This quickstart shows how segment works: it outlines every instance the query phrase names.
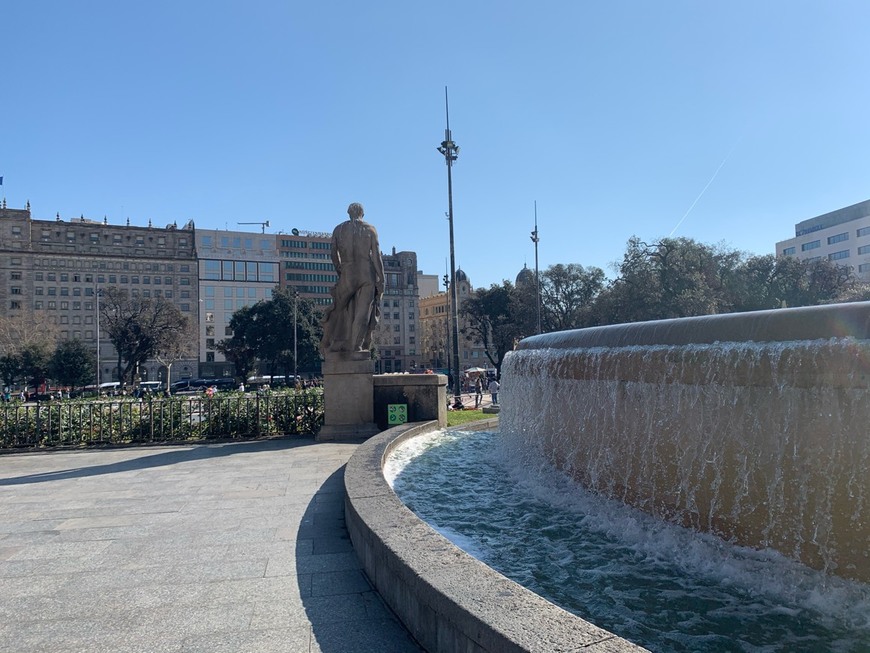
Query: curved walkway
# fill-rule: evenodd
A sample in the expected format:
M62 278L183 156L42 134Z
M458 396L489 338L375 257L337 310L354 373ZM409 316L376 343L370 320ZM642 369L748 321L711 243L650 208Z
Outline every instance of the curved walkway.
M343 468L358 443L318 443L300 438L184 446L13 454L0 457L0 651L60 653L124 652L292 653L415 652L421 651L371 587L350 544L343 516Z

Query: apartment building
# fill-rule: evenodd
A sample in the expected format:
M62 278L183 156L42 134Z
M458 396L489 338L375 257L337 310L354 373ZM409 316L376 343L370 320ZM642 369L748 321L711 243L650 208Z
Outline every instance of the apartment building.
M441 291L419 299L422 362L426 366L447 373L450 360L453 354L450 301L452 293ZM468 332L468 322L459 314L459 347L460 369L464 370L473 367L490 368L491 364L485 354L485 347L478 341L468 338L463 331ZM457 298L460 308L466 299L473 294L473 287L464 270L456 269Z
M795 237L776 243L776 256L792 256L802 260L815 260L825 258L841 265L850 267L853 274L864 279L870 279L870 199L863 202L799 222L795 226Z
M332 303L331 290L337 281L337 274L331 259L331 233L293 229L290 234L280 234L276 235L278 256L280 263L280 285L298 293L300 297L310 298L316 305L324 308Z
M385 273L385 289L382 297L380 322L373 335L372 342L376 349L376 373L393 373L411 371L423 364L419 358L418 327L419 320L417 274L417 252L407 251L396 251L395 246L390 254L382 254Z
M32 219L29 203L25 209L8 209L4 205L0 210L0 303L6 316L33 325L44 325L56 331L60 340L78 339L97 350L99 324L98 295L103 288L114 287L125 289L134 297L168 299L192 320L197 321L199 300L194 243L194 224L190 222L180 229L175 222L163 228L111 225L105 218L101 221L88 219L82 216L66 221L57 214L54 220ZM118 380L117 355L104 330L99 337L99 365L101 381ZM196 374L197 360L178 361L172 368L173 379ZM139 371L143 380L161 380L161 365L154 360Z
M84 218L45 220L33 220L29 209L0 209L0 298L5 314L36 324L56 325L59 339L77 339L97 349L98 291L111 285L128 289L132 296L163 297L170 300L197 325L199 358L173 363L171 381L194 377L233 377L235 369L216 348L219 341L232 335L229 324L235 310L270 298L276 285L293 290L324 308L332 303L331 289L338 279L330 255L331 233L294 230L289 234L261 234L223 230L195 229L192 221L180 228L174 223L163 228L116 225ZM386 275L380 326L373 339L377 349L377 372L403 372L424 364L420 358L417 253L393 249L391 254L383 255ZM118 379L117 354L103 329L99 338L101 382ZM143 380L164 380L165 367L151 360L139 371ZM422 275L427 286L432 286L432 275Z

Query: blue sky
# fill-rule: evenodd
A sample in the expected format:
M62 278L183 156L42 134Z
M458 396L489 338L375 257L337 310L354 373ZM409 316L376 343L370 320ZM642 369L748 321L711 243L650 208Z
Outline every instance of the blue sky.
M346 205L358 200L379 232L383 250L415 250L423 272L443 275L448 255L446 165L436 149L444 135L444 87L449 86L451 129L461 151L453 171L456 259L477 287L513 278L525 263L534 268L534 247L529 237L537 201L540 267L569 262L611 270L632 234L648 241L674 234L758 254L772 253L776 242L793 236L795 222L870 198L870 46L870 2L725 1L721 2L579 1L293 2L31 0L1 5L0 194L16 209L30 200L34 218L107 217L112 224L161 225L193 219L198 227L259 230L236 223L270 221L269 233L296 228L327 232L346 217Z

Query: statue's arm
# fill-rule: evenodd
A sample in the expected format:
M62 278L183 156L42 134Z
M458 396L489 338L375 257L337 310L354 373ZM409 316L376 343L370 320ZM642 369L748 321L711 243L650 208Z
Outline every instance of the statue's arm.
M340 255L338 249L338 241L337 234L338 228L333 232L330 249L330 254L336 273L340 275L340 270L341 266Z
M385 276L382 257L380 251L378 236L376 230L372 228L371 233L371 254L373 261L376 276L375 283L376 289L378 296L383 295L385 284Z

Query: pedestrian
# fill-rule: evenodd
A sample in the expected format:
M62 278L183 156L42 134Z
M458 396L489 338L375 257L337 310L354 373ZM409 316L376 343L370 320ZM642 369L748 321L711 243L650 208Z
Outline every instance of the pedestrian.
M475 382L475 409L479 408L483 398L483 385L480 376L478 376Z
M245 386L243 382L240 382L239 386L238 387L238 391L244 393L245 391Z
M498 405L498 394L500 386L499 382L494 378L490 382L488 387L491 397L492 405Z

